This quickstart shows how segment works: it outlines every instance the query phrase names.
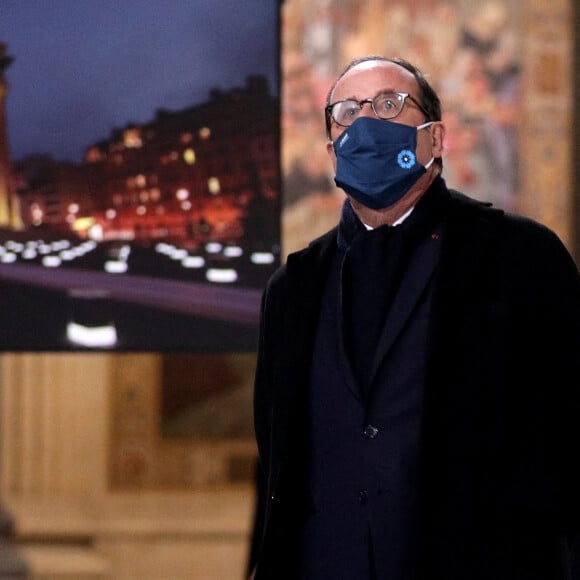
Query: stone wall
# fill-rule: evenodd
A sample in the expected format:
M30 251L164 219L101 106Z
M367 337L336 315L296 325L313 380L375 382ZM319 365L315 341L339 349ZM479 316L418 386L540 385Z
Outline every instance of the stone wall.
M160 386L156 371L160 355L46 354L15 354L2 356L1 422L2 502L15 518L17 539L36 579L95 578L122 580L182 580L194 578L208 580L241 580L244 575L254 492L251 485L220 485L207 478L202 483L191 481L180 488L152 485L160 461L169 461L166 468L178 471L177 461L187 461L200 452L193 441L190 453L182 452L175 461L160 440L156 403ZM203 448L204 457L211 458L213 472L221 473L220 463L227 463L231 454L255 454L252 444L220 442L213 449ZM143 395L134 409L122 412L118 401L128 384Z

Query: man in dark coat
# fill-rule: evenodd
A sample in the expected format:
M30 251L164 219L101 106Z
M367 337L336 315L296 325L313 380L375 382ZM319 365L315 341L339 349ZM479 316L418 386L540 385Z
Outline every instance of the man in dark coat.
M251 568L257 580L569 580L579 519L580 484L577 447L580 441L580 279L576 265L555 234L532 220L507 214L449 189L441 177L444 130L439 99L421 73L405 60L368 57L352 62L330 90L326 109L328 148L339 186L348 194L338 226L296 254L273 276L264 292L255 394L255 424L259 453L259 497Z

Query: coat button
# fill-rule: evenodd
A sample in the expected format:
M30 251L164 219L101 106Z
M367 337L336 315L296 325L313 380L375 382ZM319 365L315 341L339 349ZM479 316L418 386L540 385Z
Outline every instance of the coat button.
M359 491L358 498L359 503L362 505L366 504L368 500L368 491L363 489L364 490Z
M377 437L379 432L378 428L374 426L369 424L365 428L363 432L365 437L369 439L373 439Z

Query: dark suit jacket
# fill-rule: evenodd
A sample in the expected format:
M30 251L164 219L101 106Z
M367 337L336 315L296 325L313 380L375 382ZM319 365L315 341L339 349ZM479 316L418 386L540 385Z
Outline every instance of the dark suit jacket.
M421 548L418 558L422 580L563 580L569 577L569 540L578 531L580 483L577 446L580 441L580 278L575 264L555 234L531 220L503 213L451 191L443 224L441 257L435 277L423 430ZM304 420L312 349L323 287L336 247L336 230L331 231L291 257L270 281L264 294L255 396L255 425L260 457L260 489L253 554L258 563L256 580L296 579L292 574L294 542L301 512L301 458L305 452Z

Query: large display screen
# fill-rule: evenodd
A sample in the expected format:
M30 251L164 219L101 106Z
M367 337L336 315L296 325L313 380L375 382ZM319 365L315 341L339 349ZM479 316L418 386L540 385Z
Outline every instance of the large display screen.
M0 351L116 350L121 351L253 351L257 343L260 297L266 281L280 263L280 129L279 124L280 5L272 0L252 0L241 5L233 0L101 0L58 0L3 0L0 6L0 258Z

